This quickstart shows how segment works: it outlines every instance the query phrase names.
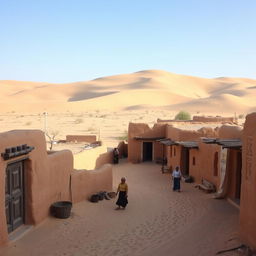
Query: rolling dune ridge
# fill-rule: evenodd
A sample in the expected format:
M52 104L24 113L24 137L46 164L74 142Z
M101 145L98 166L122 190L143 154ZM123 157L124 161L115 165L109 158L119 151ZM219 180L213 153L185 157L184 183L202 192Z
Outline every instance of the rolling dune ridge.
M91 81L58 84L41 82L34 82L3 80L0 81L0 90L1 112L15 111L32 112L50 111L57 112L64 112L70 110L74 112L78 112L84 109L89 110L111 110L116 111L157 108L158 109L167 109L172 111L185 110L203 113L223 114L246 113L255 110L256 84L256 80L244 78L225 78L225 77L210 79L175 74L159 70L146 70L128 74L98 78Z

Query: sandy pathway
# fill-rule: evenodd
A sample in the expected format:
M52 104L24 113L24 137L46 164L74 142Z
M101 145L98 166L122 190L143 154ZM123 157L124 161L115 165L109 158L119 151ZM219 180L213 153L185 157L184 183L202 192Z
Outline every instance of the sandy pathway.
M238 241L232 239L237 237L238 211L224 200L213 200L211 196L198 191L190 184L182 183L183 193L171 192L169 174L161 174L159 165L149 163L133 165L124 162L114 167L114 181L115 187L122 176L127 177L129 188L129 203L126 210L115 211L115 200L105 201L95 204L86 201L76 204L73 208L72 217L66 220L50 218L24 236L19 240L10 244L10 246L1 250L0 255L11 256L49 255L53 256L62 255L110 256L114 255L131 256L172 255L176 256L195 255L215 255L216 251L237 245ZM222 254L226 255L238 255L236 254Z

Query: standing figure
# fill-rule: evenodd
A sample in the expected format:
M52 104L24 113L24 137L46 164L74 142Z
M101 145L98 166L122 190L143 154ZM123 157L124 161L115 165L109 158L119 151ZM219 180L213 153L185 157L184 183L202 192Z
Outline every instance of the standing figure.
M173 184L173 191L177 191L180 192L180 183L181 177L182 175L180 170L178 166L177 166L173 172L172 174Z
M128 199L127 201L128 195L128 186L126 182L126 180L123 176L121 179L121 182L118 186L116 194L118 194L119 192L117 203L116 201L116 205L118 205L119 206L115 209L118 210L122 207L124 210L125 208L128 203Z
M114 148L113 153L113 161L115 164L119 162L119 152L118 148Z

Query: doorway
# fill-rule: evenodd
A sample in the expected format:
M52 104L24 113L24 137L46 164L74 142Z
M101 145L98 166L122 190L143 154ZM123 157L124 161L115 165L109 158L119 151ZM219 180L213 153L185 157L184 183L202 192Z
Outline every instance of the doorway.
M5 176L5 201L6 217L7 223L8 233L12 232L20 226L24 224L24 187L24 161L20 161L13 163L7 165Z
M189 149L185 147L182 146L181 151L181 156L180 167L183 175L185 176L189 176Z
M151 142L143 142L143 161L152 161L153 159L153 143Z

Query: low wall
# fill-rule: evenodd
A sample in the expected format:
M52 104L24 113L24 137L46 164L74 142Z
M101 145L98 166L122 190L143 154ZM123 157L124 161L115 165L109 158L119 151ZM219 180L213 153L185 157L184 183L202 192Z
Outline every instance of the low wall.
M215 116L217 117L209 116L193 116L193 121L202 122L223 122L234 123L236 121L234 117L227 117Z
M73 164L73 153L69 150L64 150L55 152L51 151L47 154L45 136L43 132L38 130L19 130L2 133L0 133L0 153L5 152L5 148L15 147L24 144L35 148L30 153L7 160L0 156L0 245L7 244L9 240L8 235L5 201L6 199L6 170L8 165L14 162L18 162L22 161L20 166L24 166L24 205L21 206L25 208L24 224L29 225L37 225L50 215L50 207L53 202L70 200L73 193L73 199L75 203L85 199L90 194L102 190L112 190L112 165L103 165L112 161L113 152L106 152L107 148L101 147L86 151L79 155L81 162L78 161L84 168L91 169L99 168L92 171L74 171ZM70 194L72 188L73 192Z
M91 143L96 142L97 138L96 139L96 135L66 135L66 142L86 142Z
M118 145L117 147L119 151L119 154L120 158L125 157L127 157L128 153L128 145L125 141L121 141Z
M72 198L73 203L79 202L85 200L89 198L91 194L101 191L112 191L113 184L112 165L108 164L106 164L101 167L97 169L93 170L74 170L71 175Z
M31 173L33 176L31 180L32 181L29 187L31 188L31 192L33 196L30 201L32 210L32 215L31 224L37 224L46 218L49 214L49 209L51 204L56 201L63 201L70 200L69 187L69 181L71 172L73 169L73 158L72 153L68 150L61 151L55 152L47 156L48 168L43 170L38 173Z
M43 132L38 130L17 130L9 132L0 133L0 153L4 152L6 148L13 147L19 145L26 144L35 148L34 150L25 156L17 157L7 160L0 158L0 222L1 226L0 233L0 244L4 244L8 242L8 236L6 219L5 198L5 175L7 166L14 161L23 160L24 166L24 192L25 224L37 225L49 215L49 210L50 206L54 201L61 200L69 200L69 179L71 172L73 169L73 156L71 151L67 150L56 152L51 152L51 154L47 154L45 137Z
M98 168L107 163L112 163L113 161L113 151L107 152L107 148L104 146L100 146L91 149L85 150L84 151L74 155L74 169L93 169Z

